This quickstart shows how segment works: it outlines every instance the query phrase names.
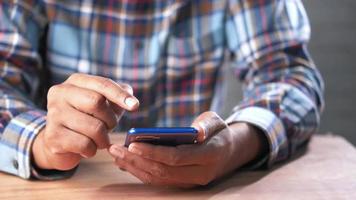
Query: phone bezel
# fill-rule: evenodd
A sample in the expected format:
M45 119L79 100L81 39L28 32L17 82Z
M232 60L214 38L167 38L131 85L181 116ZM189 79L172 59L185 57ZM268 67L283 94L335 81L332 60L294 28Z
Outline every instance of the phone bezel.
M133 142L143 142L158 145L171 146L175 146L185 144L193 144L197 143L198 130L192 127L156 127L152 128L131 128L127 133L125 141L125 146L127 147Z

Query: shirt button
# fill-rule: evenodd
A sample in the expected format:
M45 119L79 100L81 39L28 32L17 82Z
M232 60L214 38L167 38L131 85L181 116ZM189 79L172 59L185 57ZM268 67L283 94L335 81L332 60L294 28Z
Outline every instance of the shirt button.
M17 160L13 160L12 163L14 168L17 169L18 169L19 165L18 166L18 161Z

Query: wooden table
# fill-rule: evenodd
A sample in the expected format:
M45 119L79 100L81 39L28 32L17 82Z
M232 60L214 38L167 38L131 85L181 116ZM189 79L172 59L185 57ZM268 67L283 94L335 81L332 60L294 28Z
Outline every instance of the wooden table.
M143 185L139 180L127 173L119 170L113 165L112 158L104 151L99 152L96 157L83 161L75 175L70 179L50 182L34 181L28 181L9 175L0 173L0 199L64 199L68 200L91 199L203 199L261 199L265 200L272 199L333 199L356 199L356 149L341 137L328 135L314 137L305 153L294 159L267 171L241 172L208 186L189 190ZM123 142L123 136L114 136L114 141Z

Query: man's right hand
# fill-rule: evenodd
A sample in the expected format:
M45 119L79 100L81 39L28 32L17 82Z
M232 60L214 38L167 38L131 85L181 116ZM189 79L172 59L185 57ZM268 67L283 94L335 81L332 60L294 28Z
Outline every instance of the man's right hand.
M68 170L76 167L82 158L89 158L96 154L97 149L101 149L108 148L110 144L108 134L116 125L125 110L133 111L138 108L139 102L133 95L132 88L125 84L118 84L111 80L103 77L81 74L72 74L64 83L51 87L48 93L47 100L47 121L46 126L39 134L36 138L32 147L33 160L38 168L45 169Z

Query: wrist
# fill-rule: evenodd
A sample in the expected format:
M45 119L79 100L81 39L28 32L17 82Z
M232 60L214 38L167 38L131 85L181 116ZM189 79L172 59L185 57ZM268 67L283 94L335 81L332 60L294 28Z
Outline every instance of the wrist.
M236 144L234 150L234 157L232 158L238 162L238 167L252 162L259 159L268 154L268 142L266 137L262 131L253 125L248 123L242 122L238 122L229 125L230 129L232 130L234 143Z
M45 148L43 140L43 135L45 131L45 128L43 128L38 134L36 137L32 146L31 152L32 154L32 164L35 168L44 169L52 169L45 153L44 148Z

